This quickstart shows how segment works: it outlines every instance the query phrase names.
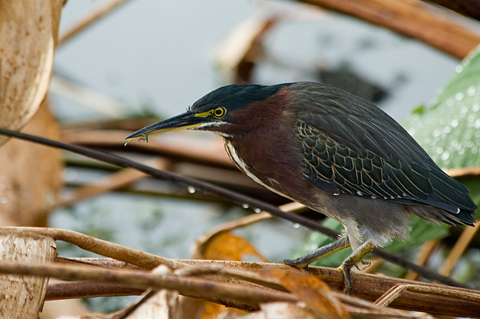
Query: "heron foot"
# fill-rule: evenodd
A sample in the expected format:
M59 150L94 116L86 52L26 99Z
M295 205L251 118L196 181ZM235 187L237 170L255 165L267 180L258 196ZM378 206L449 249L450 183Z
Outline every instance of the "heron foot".
M343 273L344 279L344 293L348 295L352 292L353 286L351 279L351 270L365 255L373 250L375 246L373 244L370 240L368 240L360 246L349 256L342 262L338 269ZM363 265L362 270L368 267L371 264L368 262L362 262Z

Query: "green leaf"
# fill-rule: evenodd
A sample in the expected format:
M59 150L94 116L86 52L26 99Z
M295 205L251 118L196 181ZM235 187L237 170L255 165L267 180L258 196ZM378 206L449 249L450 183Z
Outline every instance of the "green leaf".
M480 47L475 50L456 68L457 72L438 95L430 107L415 112L405 121L404 126L409 132L442 169L480 166L480 156L479 152L480 146Z

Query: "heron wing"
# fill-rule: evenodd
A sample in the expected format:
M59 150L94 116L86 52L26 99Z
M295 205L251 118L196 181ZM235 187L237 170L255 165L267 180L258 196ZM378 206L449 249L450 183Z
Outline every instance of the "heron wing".
M301 92L292 99L293 105L303 105L307 107L297 108L295 128L297 143L303 154L303 175L316 187L332 194L344 193L357 196L386 199L406 204L425 204L435 206L455 214L465 210L470 221L470 213L477 208L470 198L468 190L464 185L446 175L433 161L430 157L400 125L376 106L355 96L333 88L321 86L313 88L309 87L305 89L306 95Z

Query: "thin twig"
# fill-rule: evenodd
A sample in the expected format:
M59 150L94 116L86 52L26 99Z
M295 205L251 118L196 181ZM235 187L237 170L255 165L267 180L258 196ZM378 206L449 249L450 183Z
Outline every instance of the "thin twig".
M421 275L423 277L432 280L436 280L440 282L451 286L467 288L468 286L457 282L451 278L443 276L437 273L426 268L416 264L408 261L395 255L391 254L377 248L372 251L372 254L394 263L403 267L406 269L414 271ZM440 279L431 279L435 277L436 278L442 278Z
M48 283L47 292L45 298L46 301L53 300L60 300L84 298L106 297L129 296L140 295L146 290L144 289L132 288L124 285L112 283L104 283L85 280L84 281L62 282Z

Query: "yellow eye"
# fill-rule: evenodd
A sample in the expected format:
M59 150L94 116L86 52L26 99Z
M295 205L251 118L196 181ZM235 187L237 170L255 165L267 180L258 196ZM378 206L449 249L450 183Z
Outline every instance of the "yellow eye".
M218 107L213 110L213 112L214 116L218 117L222 117L226 112L225 108L221 107Z

